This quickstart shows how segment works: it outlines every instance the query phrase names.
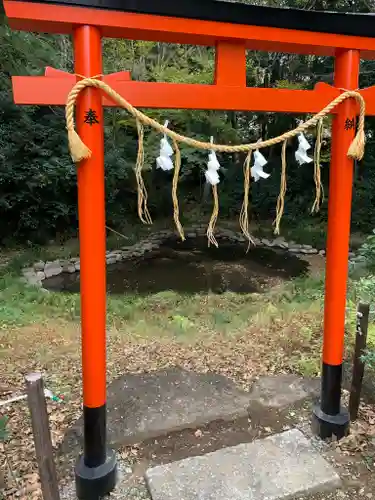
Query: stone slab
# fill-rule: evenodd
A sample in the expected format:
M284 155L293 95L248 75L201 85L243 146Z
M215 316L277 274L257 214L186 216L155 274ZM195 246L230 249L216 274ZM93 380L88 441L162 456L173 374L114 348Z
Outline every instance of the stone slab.
M233 382L221 375L193 373L176 367L151 373L127 374L113 381L108 388L107 399L107 419L108 441L110 445L116 448L120 446L139 443L145 440L189 428L194 428L219 420L230 421L238 418L257 415L274 410L279 411L319 394L319 381L314 379L303 379L292 375L270 376L262 377L252 385L250 392L240 390ZM63 452L69 452L73 447L82 445L83 422L80 418L66 434L62 446Z
M320 378L303 378L290 374L283 375L265 376L259 378L252 386L250 394L250 403L256 403L271 408L281 410L308 398L317 398L320 393Z
M252 442L224 449L202 456L194 457L148 469L145 476L152 500L285 500L294 498L298 495L332 490L340 486L341 480L330 464L318 454L309 441L300 431L295 429Z
M248 415L249 394L237 388L234 383L223 376L212 374L199 374L176 368L151 373L129 374L116 380L110 385L107 396L108 416L108 428L109 440L112 445L121 444L134 444L150 438L187 428L192 428L216 420L229 420Z

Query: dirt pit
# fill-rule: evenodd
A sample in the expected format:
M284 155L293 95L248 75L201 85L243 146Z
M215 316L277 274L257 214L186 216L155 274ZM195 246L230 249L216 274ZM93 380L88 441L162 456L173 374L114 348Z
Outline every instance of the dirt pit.
M255 247L246 252L246 248L236 243L222 243L219 248L207 247L207 239L198 238L181 242L173 240L166 241L161 247L138 259L131 259L107 266L107 291L112 294L150 294L168 290L189 294L204 293L214 293L218 294L227 292L244 293L261 293L284 281L303 275L308 271L308 263L284 250ZM79 292L79 273L61 275L47 279L42 283L45 288L56 291Z

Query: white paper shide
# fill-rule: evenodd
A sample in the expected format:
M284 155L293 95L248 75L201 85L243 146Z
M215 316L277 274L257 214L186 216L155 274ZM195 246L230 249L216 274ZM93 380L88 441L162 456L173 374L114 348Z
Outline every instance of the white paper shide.
M171 157L173 156L174 152L170 144L166 135L160 140L160 150L158 158L156 159L157 167L162 169L164 171L168 171L173 170L174 166L173 162ZM167 127L169 122L167 120L164 124L164 127Z

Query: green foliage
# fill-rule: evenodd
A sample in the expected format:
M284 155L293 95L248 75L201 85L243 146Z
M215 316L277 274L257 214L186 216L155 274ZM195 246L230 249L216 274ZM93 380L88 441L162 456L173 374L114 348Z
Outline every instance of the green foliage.
M357 252L356 256L353 260L351 264L351 273L355 275L356 274L360 274L361 271L365 271L373 273L375 272L375 230L373 230L371 235L367 236L365 241L360 247ZM374 278L372 276L368 277L367 275L366 280L370 280Z
M306 277L297 278L288 286L285 294L284 295L284 301L302 302L323 301L324 295L324 277L314 277L310 276Z
M75 169L66 154L66 136L64 129L63 113L59 110L53 113L49 110L34 107L26 111L4 100L0 110L0 209L2 213L1 238L12 237L23 238L32 236L35 241L42 241L44 237L57 231L63 232L69 230L69 226L76 220L76 208Z
M365 354L362 358L366 364L367 364L370 369L375 370L375 350L368 349Z
M350 272L351 278L349 289L349 295L352 308L356 307L356 304L360 301L371 304L375 303L375 230L373 230L360 247L356 256L350 267ZM375 369L375 326L373 322L371 313L368 331L368 349L364 358L370 369Z

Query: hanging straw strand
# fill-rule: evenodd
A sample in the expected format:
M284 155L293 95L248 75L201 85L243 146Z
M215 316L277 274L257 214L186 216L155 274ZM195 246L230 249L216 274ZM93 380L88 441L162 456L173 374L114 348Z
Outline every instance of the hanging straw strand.
M217 185L212 185L213 199L214 202L212 214L210 220L207 231L208 245L212 244L218 248L218 244L216 239L214 235L214 231L218 217L219 211L219 205Z
M152 224L152 220L148 209L147 202L148 197L147 192L142 175L142 171L144 164L144 128L141 122L137 119L136 123L138 134L138 150L136 163L135 168L135 175L137 183L138 201L138 214L141 221L145 224Z
M177 230L180 236L182 241L185 241L185 237L183 228L179 219L179 207L177 191L178 185L179 176L181 165L181 155L180 150L176 141L173 141L173 145L175 154L175 163L173 179L172 186L172 198L174 210L174 219Z
M239 219L240 227L244 235L248 241L248 245L247 252L249 251L250 245L255 243L251 236L249 232L249 202L250 180L250 175L251 171L250 167L252 154L252 151L249 151L247 155L243 166L244 180L244 196Z
M281 161L282 165L281 172L280 186L280 190L277 202L276 213L276 217L274 223L275 227L274 234L279 235L280 233L280 225L284 210L285 197L286 193L287 185L286 169L287 165L286 155L287 141L284 141L283 146L282 144Z
M316 191L315 198L314 202L311 209L311 214L319 212L321 204L324 199L324 195L323 186L321 180L321 149L323 142L323 119L320 119L317 125L317 133L314 152L314 179Z

